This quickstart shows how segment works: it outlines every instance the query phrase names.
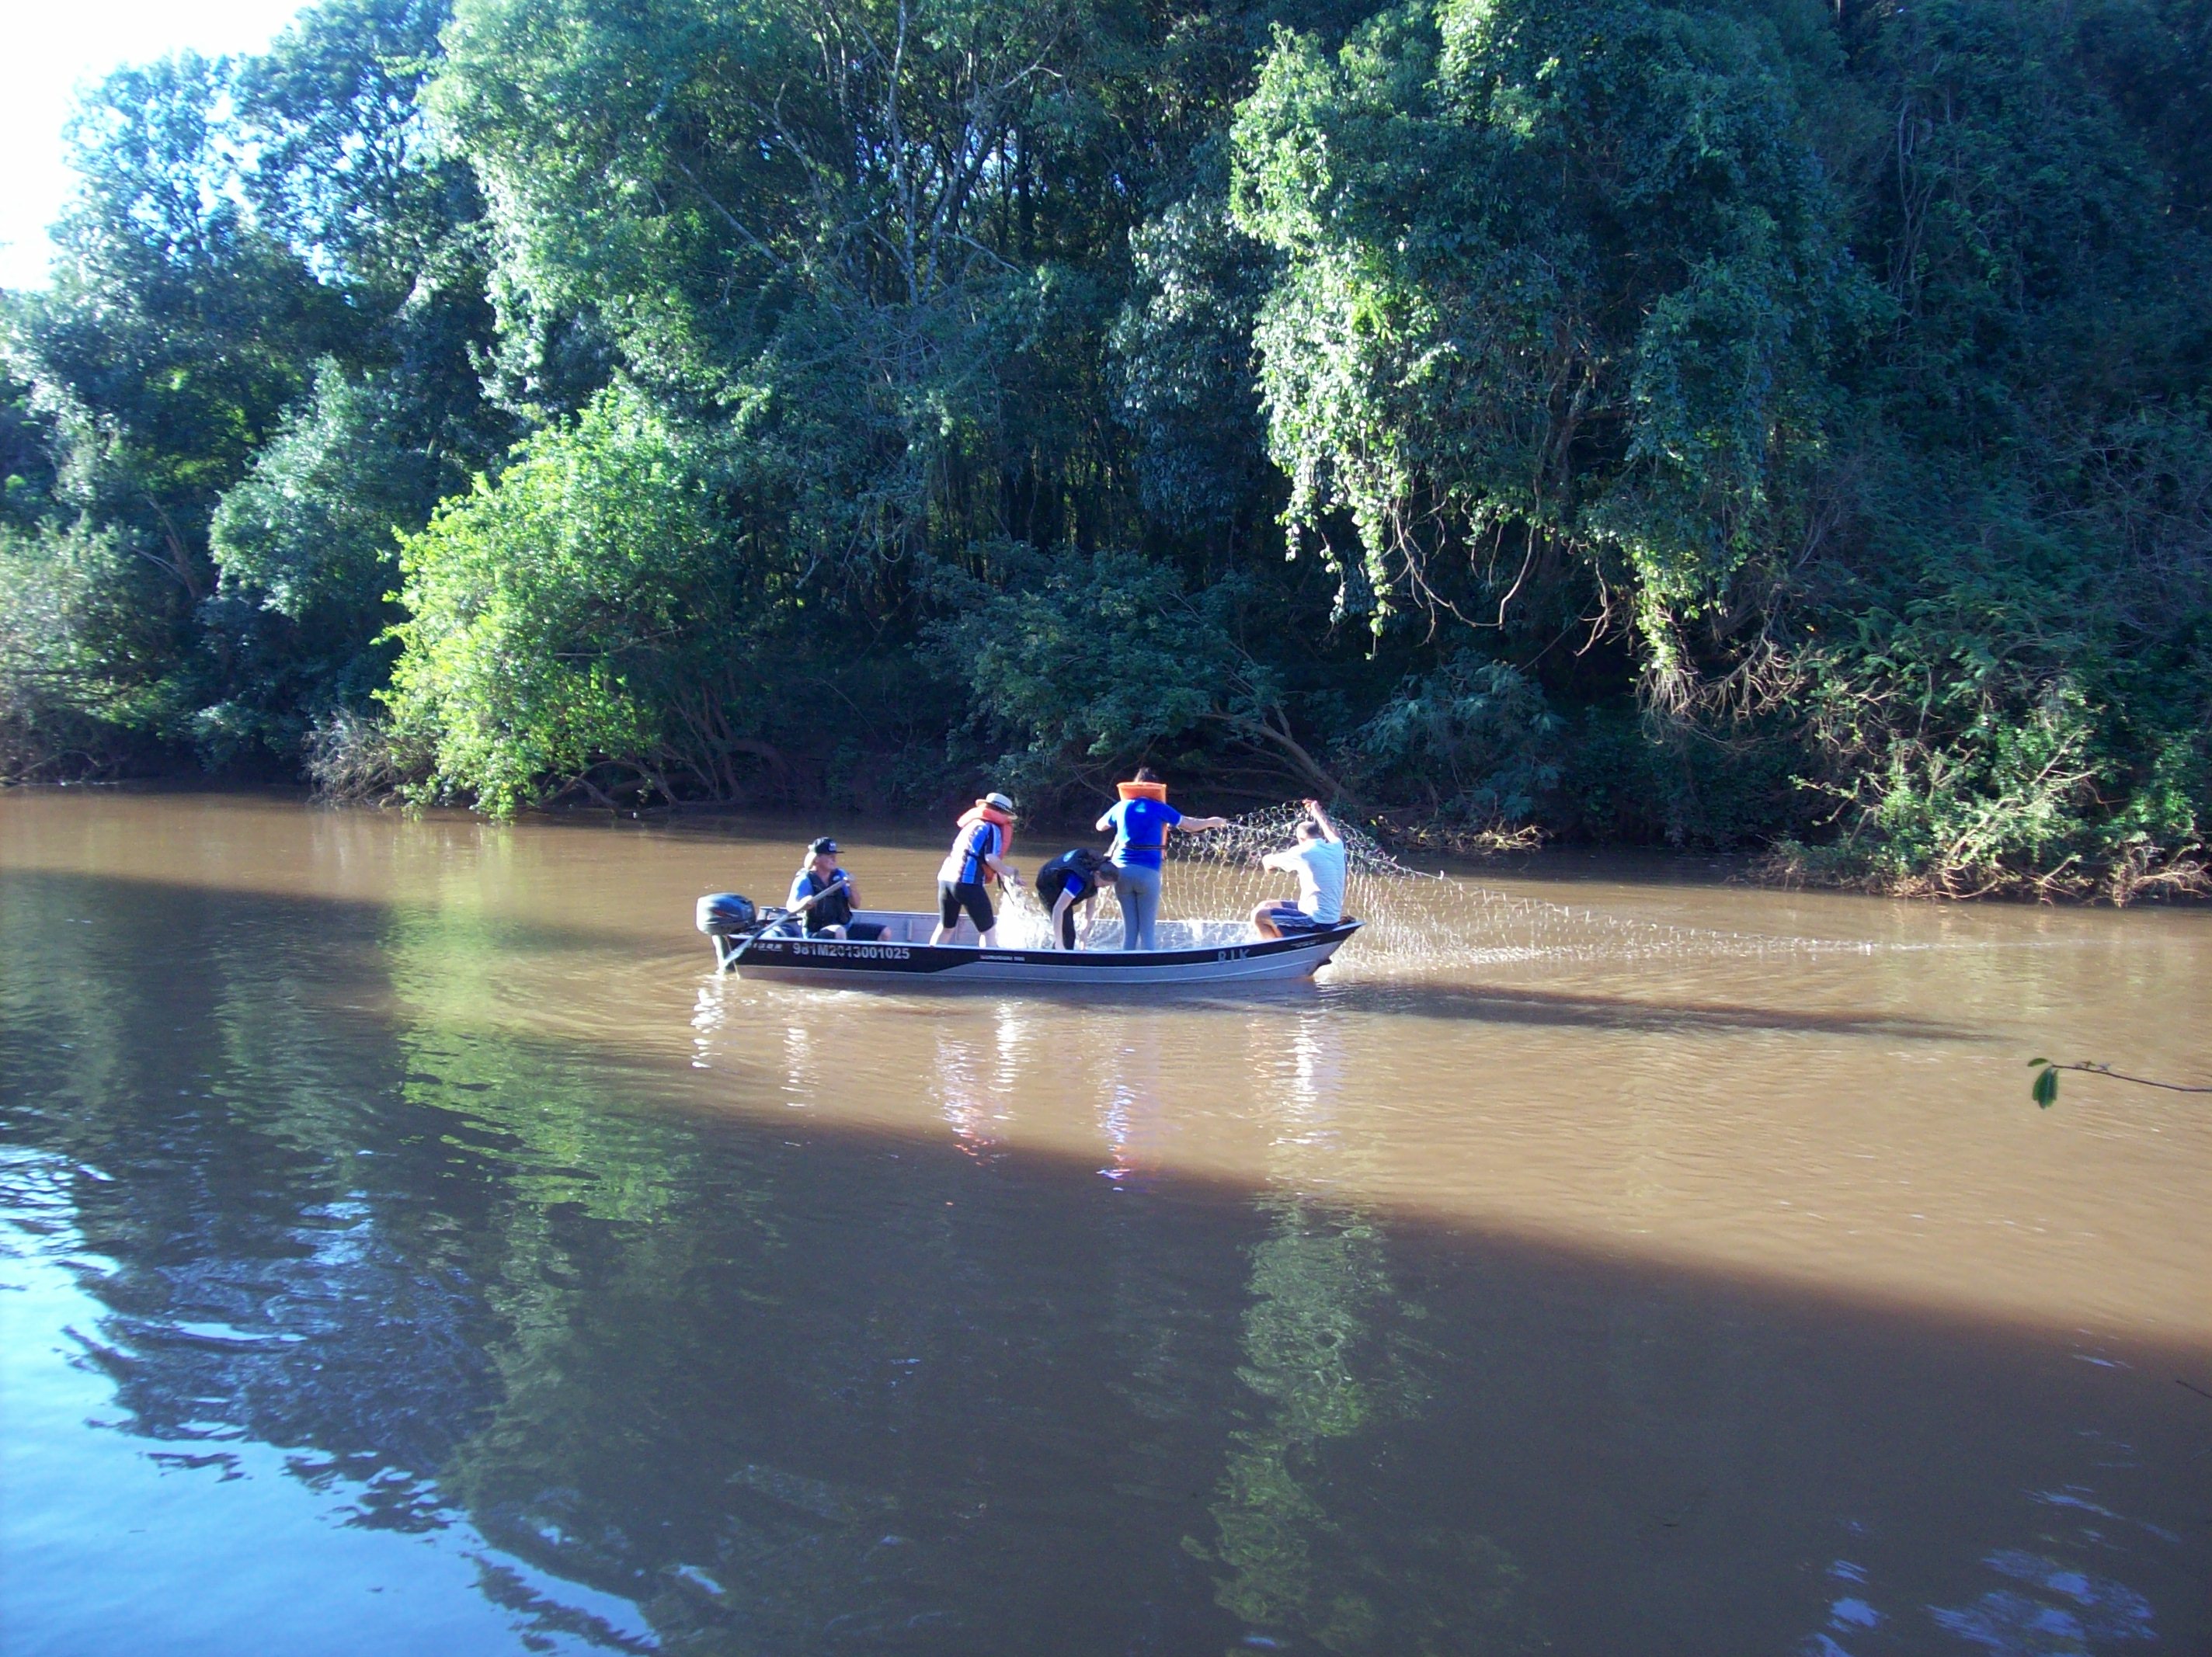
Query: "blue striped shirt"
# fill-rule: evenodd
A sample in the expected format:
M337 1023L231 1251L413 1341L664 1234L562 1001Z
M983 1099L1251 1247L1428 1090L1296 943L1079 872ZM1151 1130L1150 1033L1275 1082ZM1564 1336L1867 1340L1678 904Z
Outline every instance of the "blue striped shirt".
M980 821L961 831L939 871L939 880L965 884L981 884L990 877L987 859L1004 854L1004 831L989 821Z

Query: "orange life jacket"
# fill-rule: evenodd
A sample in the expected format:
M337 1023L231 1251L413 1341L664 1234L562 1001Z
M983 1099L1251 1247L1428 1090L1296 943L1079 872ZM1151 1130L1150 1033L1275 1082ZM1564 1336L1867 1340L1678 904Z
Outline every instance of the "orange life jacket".
M1011 857L1012 817L980 798L958 821L956 847L959 845L961 837L979 822L988 822L1000 830L1000 858L1004 859Z
M1165 804L1168 791L1164 783L1140 781L1125 781L1115 784L1119 796L1123 800L1143 798Z

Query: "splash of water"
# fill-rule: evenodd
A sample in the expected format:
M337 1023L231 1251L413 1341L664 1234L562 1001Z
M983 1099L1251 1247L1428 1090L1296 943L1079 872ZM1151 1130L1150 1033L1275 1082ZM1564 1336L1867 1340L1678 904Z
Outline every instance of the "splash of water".
M1001 888L997 933L1000 942L1008 948L1039 950L1051 946L1049 917L1041 901L1028 885Z
M1248 920L1225 912L1217 914L1182 916L1161 920L1156 926L1156 942L1160 949L1212 948L1251 941L1256 935ZM1053 947L1048 912L1033 890L1025 886L1006 890L999 912L998 938L1002 945L1016 949L1041 950ZM1110 893L1098 899L1093 927L1085 934L1079 913L1078 945L1084 950L1109 950L1123 948L1123 920Z

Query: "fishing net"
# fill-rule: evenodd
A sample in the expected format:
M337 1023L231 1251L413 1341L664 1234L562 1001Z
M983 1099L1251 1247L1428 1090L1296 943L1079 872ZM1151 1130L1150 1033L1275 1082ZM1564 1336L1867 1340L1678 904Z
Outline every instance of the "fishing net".
M1340 959L1364 967L1406 970L1565 956L1589 960L1872 951L1873 944L1686 926L1522 895L1462 877L1413 869L1358 827L1338 822L1348 858L1345 913L1366 923ZM1294 896L1293 877L1260 866L1261 857L1291 847L1304 810L1285 805L1246 814L1220 830L1171 836L1163 912L1173 916L1244 917L1259 903Z
M1679 925L1520 895L1462 877L1416 870L1356 826L1339 822L1348 863L1344 913L1365 923L1338 961L1363 971L1397 973L1541 959L1597 962L1873 952L1872 943L1754 933ZM1170 836L1157 939L1160 948L1214 947L1253 939L1249 913L1258 904L1295 897L1294 877L1261 866L1262 857L1291 847L1304 810L1285 804L1245 814L1221 829ZM1011 948L1046 948L1050 941L1048 911L1032 891L1007 890L1000 912L999 940ZM1091 949L1121 948L1121 925L1114 899L1103 895L1097 906L1097 924L1079 945Z

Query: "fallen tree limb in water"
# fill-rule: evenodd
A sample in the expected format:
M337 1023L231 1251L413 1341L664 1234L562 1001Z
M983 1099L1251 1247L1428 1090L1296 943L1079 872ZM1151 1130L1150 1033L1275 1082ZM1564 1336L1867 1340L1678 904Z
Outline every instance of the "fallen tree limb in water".
M2106 1064L2087 1061L2058 1064L2039 1057L2027 1061L2036 1073L2032 1084L2032 1098L2039 1108L2048 1108L2057 1102L2059 1071L2069 1071L2096 1075L2168 1091L2190 1094L2212 1094L2212 1085L2182 1084L2122 1073Z

